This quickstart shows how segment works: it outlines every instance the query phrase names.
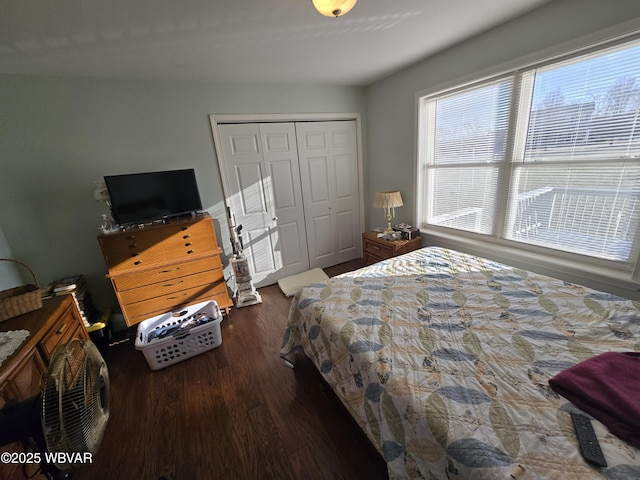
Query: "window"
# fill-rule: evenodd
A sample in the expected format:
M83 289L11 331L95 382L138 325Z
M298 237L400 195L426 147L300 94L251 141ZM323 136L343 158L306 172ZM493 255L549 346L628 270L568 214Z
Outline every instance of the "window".
M516 242L522 248L542 248L582 255L622 264L631 264L638 249L640 210L640 42L636 41L567 60L512 73L498 78L420 99L418 211L422 228L464 231L466 235L493 242Z

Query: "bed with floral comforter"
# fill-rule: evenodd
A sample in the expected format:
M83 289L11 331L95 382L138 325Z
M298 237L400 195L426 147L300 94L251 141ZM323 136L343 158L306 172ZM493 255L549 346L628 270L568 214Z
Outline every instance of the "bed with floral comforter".
M608 464L607 468L594 468L581 458L569 413L577 408L550 388L548 380L567 368L603 352L640 352L640 303L451 250L429 247L305 287L294 297L280 355L293 365L298 349L308 356L386 461L390 478L465 479L640 479L640 450L611 434L599 421L592 421Z

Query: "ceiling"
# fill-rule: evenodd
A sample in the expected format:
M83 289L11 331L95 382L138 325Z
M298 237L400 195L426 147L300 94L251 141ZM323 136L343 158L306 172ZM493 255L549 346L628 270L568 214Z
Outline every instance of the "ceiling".
M310 0L0 0L0 73L135 78L186 79L219 82L279 82L333 84L361 86L369 84L449 46L545 3L550 0L360 0L351 12L340 18L325 17L316 12Z

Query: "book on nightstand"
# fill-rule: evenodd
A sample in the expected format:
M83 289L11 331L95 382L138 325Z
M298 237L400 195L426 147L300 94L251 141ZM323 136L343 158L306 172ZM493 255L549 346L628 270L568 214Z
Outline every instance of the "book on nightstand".
M402 239L406 240L410 240L420 236L420 230L416 227L406 224L398 224L393 227L394 230L400 232Z

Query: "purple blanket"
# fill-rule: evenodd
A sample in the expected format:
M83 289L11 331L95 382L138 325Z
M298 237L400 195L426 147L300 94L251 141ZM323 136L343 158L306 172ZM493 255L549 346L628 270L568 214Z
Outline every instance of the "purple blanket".
M603 423L613 434L635 446L640 448L640 352L608 352L581 362L550 379L549 383L553 390L567 399L580 409Z

